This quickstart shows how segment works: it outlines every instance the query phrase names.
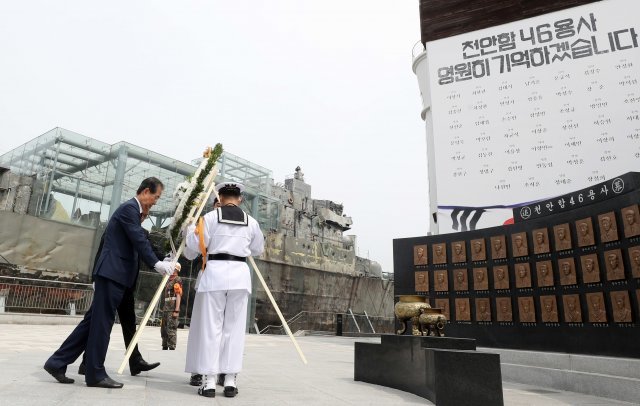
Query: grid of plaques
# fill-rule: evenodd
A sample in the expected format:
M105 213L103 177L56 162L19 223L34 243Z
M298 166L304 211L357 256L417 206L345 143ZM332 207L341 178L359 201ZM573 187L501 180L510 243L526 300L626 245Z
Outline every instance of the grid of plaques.
M584 324L630 326L637 322L640 314L640 284L637 280L640 276L640 214L637 203L619 210L606 212L569 222L553 224L527 231L492 235L482 238L449 242L437 242L437 237L429 237L435 243L414 245L414 257L415 293L429 295L432 306L441 309L450 321L457 323L497 323L507 325L555 325L563 322L576 327Z

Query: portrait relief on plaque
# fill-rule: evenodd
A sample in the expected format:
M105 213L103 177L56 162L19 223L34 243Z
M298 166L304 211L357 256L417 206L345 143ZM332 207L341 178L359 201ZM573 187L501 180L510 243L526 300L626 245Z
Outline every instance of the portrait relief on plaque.
M534 303L532 297L518 297L519 313L519 318L520 322L532 322L530 323L536 322Z
M491 317L490 302L489 298L476 298L475 301L476 317L476 321L491 321Z
M454 279L454 287L456 291L464 291L468 290L468 286L467 269L456 269L453 271Z
M574 294L572 295L563 295L563 300L564 316L565 322L570 323L582 323L582 317L580 301L579 295Z
M419 272L415 272L415 291L418 292L427 292L429 291L428 276L428 272L426 271L417 271Z
M486 260L486 253L485 240L483 239L475 239L471 241L472 259L472 261L482 261Z
M558 225L554 226L555 248L556 252L557 251L567 250L572 248L571 234L570 233L568 223Z
M613 310L613 317L615 322L620 323L631 323L632 321L631 307L630 304L629 295L627 291L610 291L611 307Z
M428 263L427 252L427 245L416 245L418 246L414 246L414 265L425 265Z
M435 299L435 308L438 308L442 310L442 314L448 319L446 320L451 320L449 306L449 299Z
M451 244L452 246L452 262L455 263L459 263L466 262L466 254L465 241L459 241Z
M619 280L625 278L624 267L623 263L620 249L604 251L605 268L607 276L607 280Z
M561 285L573 285L577 284L577 278L575 270L575 266L573 258L569 257L567 258L562 258L558 259L558 266L560 277L560 281Z
M550 252L548 234L548 232L546 228L539 229L533 230L533 234L534 254L541 254Z
M629 248L628 249L629 262L632 269L632 274L633 278L640 278L640 246L634 246Z
M499 236L495 236L490 238L491 244L492 259L501 259L506 258L506 244L504 234Z
M599 264L597 254L590 254L588 255L584 255L580 257L581 262L582 276L584 283L595 283L600 282L600 275Z
M474 290L488 290L488 283L487 268L481 267L483 268L473 268Z
M578 240L578 246L581 247L590 246L595 244L595 237L594 235L592 221L590 217L584 219L576 221L575 224L577 232Z
M497 309L497 320L507 322L513 321L512 313L511 298L509 297L499 297L496 299Z
M587 293L586 297L588 309L588 316L589 322L596 323L607 323L607 317L604 303L603 294L602 292L597 292L595 293Z
M528 288L532 286L531 281L530 268L528 263L516 263L514 266L515 270L516 286L518 288Z
M494 278L494 289L509 289L509 275L508 270L506 265L504 266L497 266L493 268Z
M432 259L433 264L443 264L447 263L446 243L439 243L437 244L433 244L432 248L433 260Z
M542 322L558 322L558 316L557 305L555 296L550 295L550 296L540 296L540 302L542 314Z
M539 287L546 287L554 285L554 277L552 265L552 262L547 260L548 261L541 261L536 263L537 282Z
M470 313L469 298L455 298L456 312L456 321L471 321Z
M617 225L615 216L614 212L608 212L598 216L598 221L600 233L600 240L604 243L618 240L618 236Z
M638 204L633 205L622 209L622 214L624 226L624 234L626 238L628 238L640 235L640 224L638 223L640 220L638 209Z
M522 233L517 233L512 235L512 239L513 255L515 257L519 257L528 255L528 246L526 234L525 232L520 232Z
M447 270L438 270L434 272L434 285L435 291L448 291L448 279Z

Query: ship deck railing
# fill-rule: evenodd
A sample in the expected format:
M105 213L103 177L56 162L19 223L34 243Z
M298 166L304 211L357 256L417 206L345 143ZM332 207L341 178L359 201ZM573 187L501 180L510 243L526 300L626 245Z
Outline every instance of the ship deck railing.
M289 327L294 334L302 330L309 331L324 332L332 334L337 334L338 315L342 317L342 333L363 333L376 334L393 332L394 318L392 317L368 315L366 312L361 314L348 311L344 312L328 312L302 311L287 320ZM284 325L268 325L260 329L260 334L285 334Z

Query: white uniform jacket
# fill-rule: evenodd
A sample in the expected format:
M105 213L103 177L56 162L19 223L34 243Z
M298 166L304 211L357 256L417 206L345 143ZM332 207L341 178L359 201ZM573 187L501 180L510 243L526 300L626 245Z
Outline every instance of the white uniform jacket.
M241 257L256 256L262 254L264 247L264 238L257 221L248 215L248 226L219 223L217 210L213 210L204 216L204 241L209 254L224 253ZM199 273L196 283L196 292L239 290L245 289L251 294L251 276L248 263L238 261L218 260L207 261L205 270ZM195 225L190 225L185 233L186 245L183 255L189 259L195 259L199 253L199 236L195 234Z

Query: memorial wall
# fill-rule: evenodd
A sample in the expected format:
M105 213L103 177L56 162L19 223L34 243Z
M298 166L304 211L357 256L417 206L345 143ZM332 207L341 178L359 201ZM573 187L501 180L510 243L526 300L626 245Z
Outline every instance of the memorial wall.
M431 191L431 211L437 213L437 233L471 230L499 225L511 218L511 208L596 184L640 165L640 70L639 25L640 3L636 0L604 0L515 21L513 19L582 2L483 2L474 8L479 13L484 10L493 19L484 21L469 11L469 5L424 1L423 20L439 13L444 6L453 13L441 23L452 27L461 18L471 19L469 25L458 24L461 31L444 30L453 36L431 35L424 52L414 62L425 104ZM481 27L481 30L469 32L469 27Z
M515 224L465 232L394 240L395 295L425 295L433 308L440 308L449 320L445 330L446 336L478 339L479 346L633 357L640 357L640 221L640 173L632 172L578 191L514 210Z

